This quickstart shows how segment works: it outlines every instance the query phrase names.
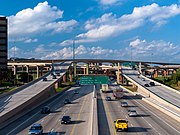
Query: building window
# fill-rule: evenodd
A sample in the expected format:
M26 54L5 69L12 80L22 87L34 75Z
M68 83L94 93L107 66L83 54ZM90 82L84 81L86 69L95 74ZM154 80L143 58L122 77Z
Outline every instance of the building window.
M0 29L0 31L7 31L7 28L3 26L1 26Z
M3 25L7 24L6 21L7 20L0 20L0 24L4 24Z
M0 33L0 37L6 37L6 33Z
M6 39L0 39L0 44L6 44Z

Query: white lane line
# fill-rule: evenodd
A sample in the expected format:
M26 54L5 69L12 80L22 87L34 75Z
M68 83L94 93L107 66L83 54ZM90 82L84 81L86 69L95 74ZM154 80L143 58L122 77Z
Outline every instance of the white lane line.
M11 96L7 98L4 102L7 102L13 97Z
M6 134L8 135L15 131L16 130L20 127L31 119L36 115L40 112L39 111L33 115L26 120L22 123L16 127L8 133ZM54 102L65 94L66 94L66 92L63 94L55 100L54 101L47 105L50 105L51 103L55 103Z
M176 128L173 127L161 118L154 113L143 105L135 100L131 98L133 100L140 105L150 112L155 116L162 121L167 125L180 134L180 130L179 132Z
M21 126L27 122L31 119L36 115L40 112L38 112L36 113L30 117L22 123L16 127L8 133L6 134L8 135L15 131L16 130Z

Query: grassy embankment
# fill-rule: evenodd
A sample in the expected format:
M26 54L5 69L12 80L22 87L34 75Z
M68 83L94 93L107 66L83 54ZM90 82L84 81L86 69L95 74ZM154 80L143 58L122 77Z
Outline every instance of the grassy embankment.
M174 84L172 79L170 78L172 77L165 77L167 78L163 77L158 77L153 79L156 81L158 81L158 82L168 86L177 90L180 90L180 81L179 79L178 84Z
M64 90L70 86L76 83L74 82L65 82L67 83L62 83L60 87L56 89L56 92L60 92Z

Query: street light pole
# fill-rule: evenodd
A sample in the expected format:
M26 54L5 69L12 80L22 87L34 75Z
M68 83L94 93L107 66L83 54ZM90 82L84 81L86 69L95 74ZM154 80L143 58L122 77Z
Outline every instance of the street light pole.
M75 40L73 40L73 63L75 60Z

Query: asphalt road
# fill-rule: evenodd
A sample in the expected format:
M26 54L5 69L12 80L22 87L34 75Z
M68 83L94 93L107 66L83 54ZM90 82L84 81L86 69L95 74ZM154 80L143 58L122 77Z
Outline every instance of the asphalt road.
M19 106L28 101L32 98L36 96L37 94L42 93L42 91L48 87L63 75L69 67L71 63L72 62L64 62L66 63L62 63L61 66L58 66L59 69L63 71L63 72L60 73L60 76L57 76L57 79L52 79L52 76L50 75L47 76L47 81L43 81L42 79L37 82L34 83L30 85L18 92L13 93L15 94L4 96L6 97L0 98L0 116L5 115L3 114L7 113L13 109L14 109ZM56 68L57 70L57 67Z
M97 121L99 122L98 127L99 125L99 135L111 135L124 134L128 134L132 135L133 134L140 135L144 134L151 135L179 135L180 133L180 123L161 112L143 101L140 96L133 96L133 95L129 93L125 93L125 94L124 98L119 100L115 100L112 95L112 93L99 93L98 100L99 104L98 108L98 112L99 116L102 116L101 120ZM116 132L114 126L114 121L118 118L120 118L127 119L129 127L128 132ZM131 108L132 110L132 108L136 110L139 116L135 117L129 117L127 111ZM125 101L128 102L129 107L121 107L121 101ZM106 96L110 96L112 97L112 101L106 101L105 98Z
M143 81L141 76L139 79L138 77L139 73L137 73L139 72L131 69L123 69L122 72L135 81L140 84L148 90L154 93L160 97L164 99L168 102L178 107L179 109L180 107L180 94L178 94L162 86L158 85L147 87L146 87L143 85L147 83L148 84L151 82L148 80Z
M43 124L44 134L48 134L50 131L55 132L60 135L87 135L90 133L90 129L92 108L92 91L93 87L89 85L90 86L86 85L86 86L77 87L73 87L59 96L52 99L43 104L17 120L6 127L4 129L0 130L0 135L16 135L14 134L20 135L24 135L28 134L28 130L33 123L39 123ZM70 116L72 120L72 124L70 124L64 125L60 123L61 119L64 115L68 115ZM50 106L50 107L52 111L50 114L41 114L40 112L40 108L44 106L46 105ZM65 98L69 98L72 102L71 104L67 104L65 106L63 102ZM73 91L78 89L79 93L80 94L74 94Z

